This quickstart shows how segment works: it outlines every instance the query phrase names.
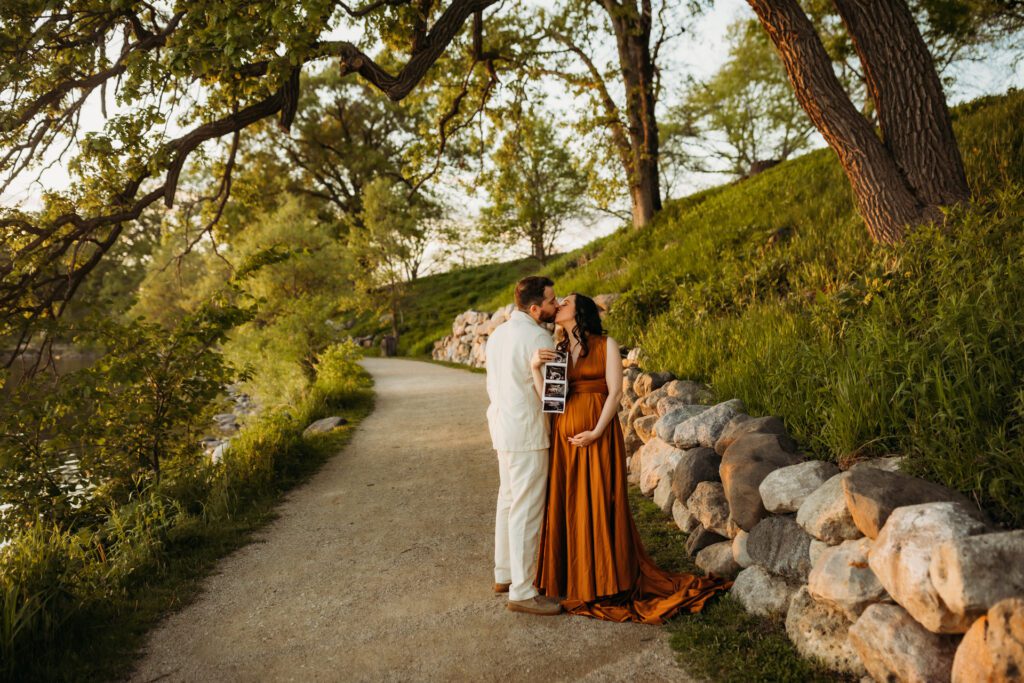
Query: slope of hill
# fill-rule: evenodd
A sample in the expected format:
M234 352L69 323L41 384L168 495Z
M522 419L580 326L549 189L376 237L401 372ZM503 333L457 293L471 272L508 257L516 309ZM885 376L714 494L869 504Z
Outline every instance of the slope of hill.
M410 289L402 348L414 355L428 353L433 341L446 334L454 314L468 308L492 311L508 302L515 278L538 271L555 278L559 294L622 292L607 321L611 333L625 343L644 346L647 368L672 370L677 376L709 382L721 398L740 397L753 414L779 414L804 449L820 458L841 461L887 453L907 453L911 470L974 496L1001 522L1024 526L1024 331L1019 302L1024 300L1024 134L1024 93L1014 90L1003 96L983 98L955 109L954 122L974 198L972 205L950 211L945 229L923 228L896 249L873 245L855 211L849 186L831 150L818 150L753 177L670 202L647 230L625 228L539 268L527 260L423 279Z

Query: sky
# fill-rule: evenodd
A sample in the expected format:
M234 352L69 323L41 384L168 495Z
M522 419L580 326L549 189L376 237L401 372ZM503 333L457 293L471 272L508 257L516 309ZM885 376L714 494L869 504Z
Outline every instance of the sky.
M693 29L676 40L672 49L667 52L667 62L664 66L666 93L670 98L672 85L683 74L705 79L713 74L724 60L727 52L725 37L728 26L740 18L753 18L754 14L745 0L717 0L711 10L697 20ZM951 105L985 94L1003 92L1010 87L1024 88L1024 63L1012 64L1012 55L1002 52L992 54L990 59L956 65L954 71L955 85L946 92ZM68 186L69 178L62 164L56 164L42 174L40 183L17 182L0 197L0 206L16 206L29 209L38 208L42 191L49 189L62 189ZM609 216L585 221L575 221L568 225L559 241L558 251L569 251L618 228L622 222ZM717 174L687 176L676 191L682 195L726 181L726 177ZM101 129L104 121L96 97L87 104L83 117L83 132ZM566 106L564 91L549 85L547 89L548 108ZM471 214L480 204L480 199L467 199L458 203ZM510 250L493 256L508 258L520 255L521 251ZM333 38L353 38L340 30ZM538 6L545 6L545 0L532 0ZM823 142L818 138L815 146L822 146Z

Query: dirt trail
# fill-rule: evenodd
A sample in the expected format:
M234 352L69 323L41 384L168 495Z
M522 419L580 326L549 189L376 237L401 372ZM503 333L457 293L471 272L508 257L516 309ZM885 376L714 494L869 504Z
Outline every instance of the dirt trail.
M304 485L292 491L279 507L280 517L261 532L256 541L224 559L196 602L165 620L150 636L145 654L131 681L420 681L433 680L513 681L554 680L623 681L692 681L676 663L664 630L652 626L607 623L580 617L541 617L507 612L503 598L492 594L493 523L498 470L485 425L486 396L483 375L407 360L368 359L363 363L376 379L377 409L361 425L349 445Z

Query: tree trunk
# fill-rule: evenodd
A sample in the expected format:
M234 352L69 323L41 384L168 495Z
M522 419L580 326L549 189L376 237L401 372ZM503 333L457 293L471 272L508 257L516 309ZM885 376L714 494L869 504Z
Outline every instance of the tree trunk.
M532 253L533 257L541 264L545 264L547 254L544 241L544 231L543 226L531 225L530 232L530 237Z
M962 160L954 134L942 86L932 58L911 12L904 0L833 0L862 63L869 93L875 104L883 140L923 204L930 208L955 204L968 199L969 191Z
M812 24L796 0L748 0L776 47L799 102L815 126L836 153L851 185L859 211L873 241L894 244L902 239L908 227L934 218L936 213L917 196L909 179L890 150L882 142L871 125L856 109L834 73L831 62ZM887 31L891 28L875 26L877 32ZM904 83L904 88L913 89L917 84ZM889 66L893 71L898 68L898 62Z
M621 72L626 94L627 133L630 146L626 170L632 204L633 222L635 228L641 228L649 224L655 213L662 209L658 166L659 141L656 117L655 69L650 50L651 22L650 0L642 0L642 9L638 10L635 5L621 5L615 0L602 0L602 4L608 15L615 33Z

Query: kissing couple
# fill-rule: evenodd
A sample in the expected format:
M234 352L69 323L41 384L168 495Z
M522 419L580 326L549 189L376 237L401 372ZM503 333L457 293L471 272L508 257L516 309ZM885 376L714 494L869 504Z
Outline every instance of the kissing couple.
M618 413L623 385L623 369L618 343L604 332L595 301L577 292L558 300L552 279L534 276L521 279L515 287L515 308L508 321L494 330L486 345L487 390L490 402L487 415L493 446L497 452L500 484L496 510L494 591L508 594L508 610L551 616L563 612L619 622L631 621L658 624L680 611L699 612L710 597L730 586L724 579L672 573L658 568L645 551L629 508L625 448ZM568 391L563 412L552 416L542 411L543 365L556 359L556 349L566 357ZM556 339L543 325L556 325Z

